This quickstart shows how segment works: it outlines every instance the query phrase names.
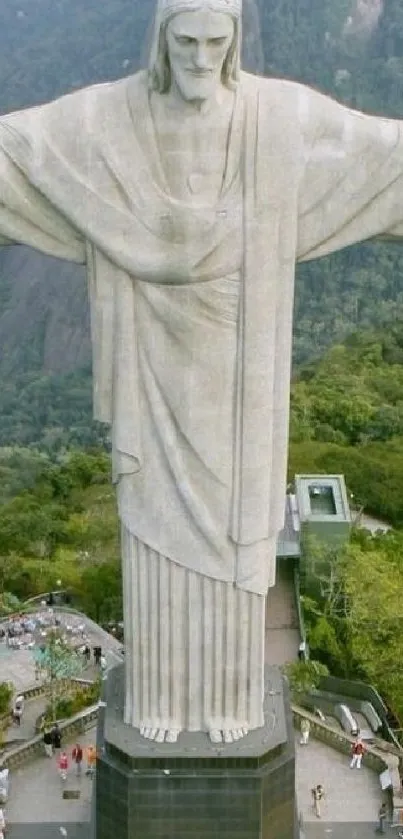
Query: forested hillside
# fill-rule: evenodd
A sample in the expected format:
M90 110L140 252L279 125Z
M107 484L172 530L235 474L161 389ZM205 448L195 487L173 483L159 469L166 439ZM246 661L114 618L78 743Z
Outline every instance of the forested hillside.
M362 332L351 335L345 342L330 349L321 360L306 366L300 370L292 388L289 471L290 479L298 472L344 472L349 490L354 494L356 505L385 518L398 527L403 527L403 321L386 330Z
M7 442L65 445L73 425L73 442L99 441L99 429L92 427L88 432L90 403L90 359L84 273L80 268L60 264L19 248L7 248L0 255L0 444ZM244 0L244 67L255 71L297 79L319 87L351 105L392 116L400 116L403 109L403 5L397 0L248 0ZM41 102L85 84L112 79L131 72L146 62L154 0L114 0L101 4L92 0L0 0L0 111L5 111ZM373 244L358 247L299 269L295 304L294 357L298 364L322 353L324 348L362 326L382 326L403 317L403 252L398 245Z
M341 551L319 544L306 544L304 575L312 582L305 587L302 603L311 656L329 667L331 672L344 678L363 679L375 685L382 694L393 713L400 738L403 730L403 672L399 664L403 658L402 613L403 569L403 324L402 320L384 330L368 330L353 334L344 342L334 346L320 359L301 368L293 384L291 402L291 437L289 457L289 478L291 483L296 473L344 473L346 480L354 521L359 521L363 509L390 522L395 527L385 534L353 530L351 540Z
M114 491L111 486L109 457L102 451L74 452L54 463L47 455L21 448L17 450L0 448L0 615L18 607L18 602L35 595L60 587L66 589L83 610L97 621L120 620L122 615L121 571L119 562L118 531Z

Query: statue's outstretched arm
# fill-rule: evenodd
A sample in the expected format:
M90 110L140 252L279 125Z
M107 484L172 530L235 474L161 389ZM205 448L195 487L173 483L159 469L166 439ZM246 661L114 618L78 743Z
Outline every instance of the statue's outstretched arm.
M41 155L41 137L39 128L41 108L35 108L0 117L0 244L8 244L21 243L29 245L45 253L77 262L85 262L85 243L68 221L41 192L35 184L33 161Z
M309 106L306 110L307 125L306 168L300 191L298 231L298 260L307 260L333 252L351 244L378 236L403 237L403 122L365 115L349 109L314 91L309 91Z

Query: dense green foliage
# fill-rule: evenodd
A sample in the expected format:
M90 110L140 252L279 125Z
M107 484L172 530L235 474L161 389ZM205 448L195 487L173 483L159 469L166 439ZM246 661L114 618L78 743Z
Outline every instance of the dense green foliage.
M4 486L0 515L0 591L11 594L21 600L60 587L69 591L76 604L97 621L121 620L122 611L121 576L117 536L118 532L114 493L110 483L109 457L101 451L71 453L55 463L47 456L26 450L0 450L0 467L11 473L15 470L19 476L9 480L8 487ZM15 610L15 603L3 595L0 605L4 612Z
M306 587L302 601L311 655L326 665L333 674L345 678L362 679L373 684L384 697L401 729L403 718L403 673L400 663L403 659L402 615L403 569L403 533L395 531L372 536L366 531L354 530L351 541L343 550L331 550L318 543L307 546L304 562L307 566L305 580L315 580L315 587Z
M67 691L56 701L53 711L51 702L41 720L41 728L45 728L56 720L68 719L86 708L96 704L100 698L101 692L101 681L97 680L89 686L78 688L71 685Z
M288 679L291 691L298 702L298 694L310 693L319 687L321 678L329 674L327 666L321 662L313 659L305 661L296 660L286 664L283 669Z
M8 682L0 682L0 715L5 715L9 711L10 707L11 700L13 693L13 686Z
M7 377L0 385L0 446L40 444L43 449L56 452L66 447L87 447L105 445L108 439L106 427L91 420L92 402L91 369L88 368L63 375L44 375L38 368L20 376Z
M289 465L290 479L299 472L344 473L348 487L354 496L355 506L385 518L397 527L403 525L403 324L399 323L387 331L371 332L353 334L344 344L337 345L327 352L322 359L301 369L292 387L291 406L291 439Z
M321 360L302 367L293 384L291 404L291 437L289 467L290 481L296 473L344 473L352 499L353 507L358 519L362 508L392 523L397 529L383 535L372 536L364 531L354 531L351 542L343 552L310 543L306 547L302 579L307 587L304 593L303 606L312 656L326 665L333 674L348 678L360 678L373 683L386 700L398 720L403 721L403 676L399 662L403 660L402 636L403 564L403 325L400 321L387 330L356 333L327 352Z

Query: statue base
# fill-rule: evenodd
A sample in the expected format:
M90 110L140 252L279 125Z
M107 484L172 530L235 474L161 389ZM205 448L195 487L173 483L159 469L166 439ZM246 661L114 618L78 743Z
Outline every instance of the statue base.
M106 706L100 713L98 728L98 758L94 808L94 837L100 839L219 839L296 839L295 808L294 739L291 716L281 675L276 668L267 668L265 683L265 725L233 744L212 745L207 734L182 732L176 744L160 744L143 739L137 730L123 723L124 672L123 665L119 665L109 673L104 696Z

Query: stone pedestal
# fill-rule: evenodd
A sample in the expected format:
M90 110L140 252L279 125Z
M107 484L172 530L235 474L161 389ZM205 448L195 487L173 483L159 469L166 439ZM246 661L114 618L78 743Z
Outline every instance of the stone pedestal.
M292 725L286 704L281 676L276 669L267 669L265 688L265 726L233 744L217 746L211 744L206 734L182 733L176 744L156 744L141 738L138 732L123 723L123 668L120 664L109 675L105 693L106 706L100 718L98 735L99 757L95 790L96 824L94 834L97 839L295 839L294 753Z

